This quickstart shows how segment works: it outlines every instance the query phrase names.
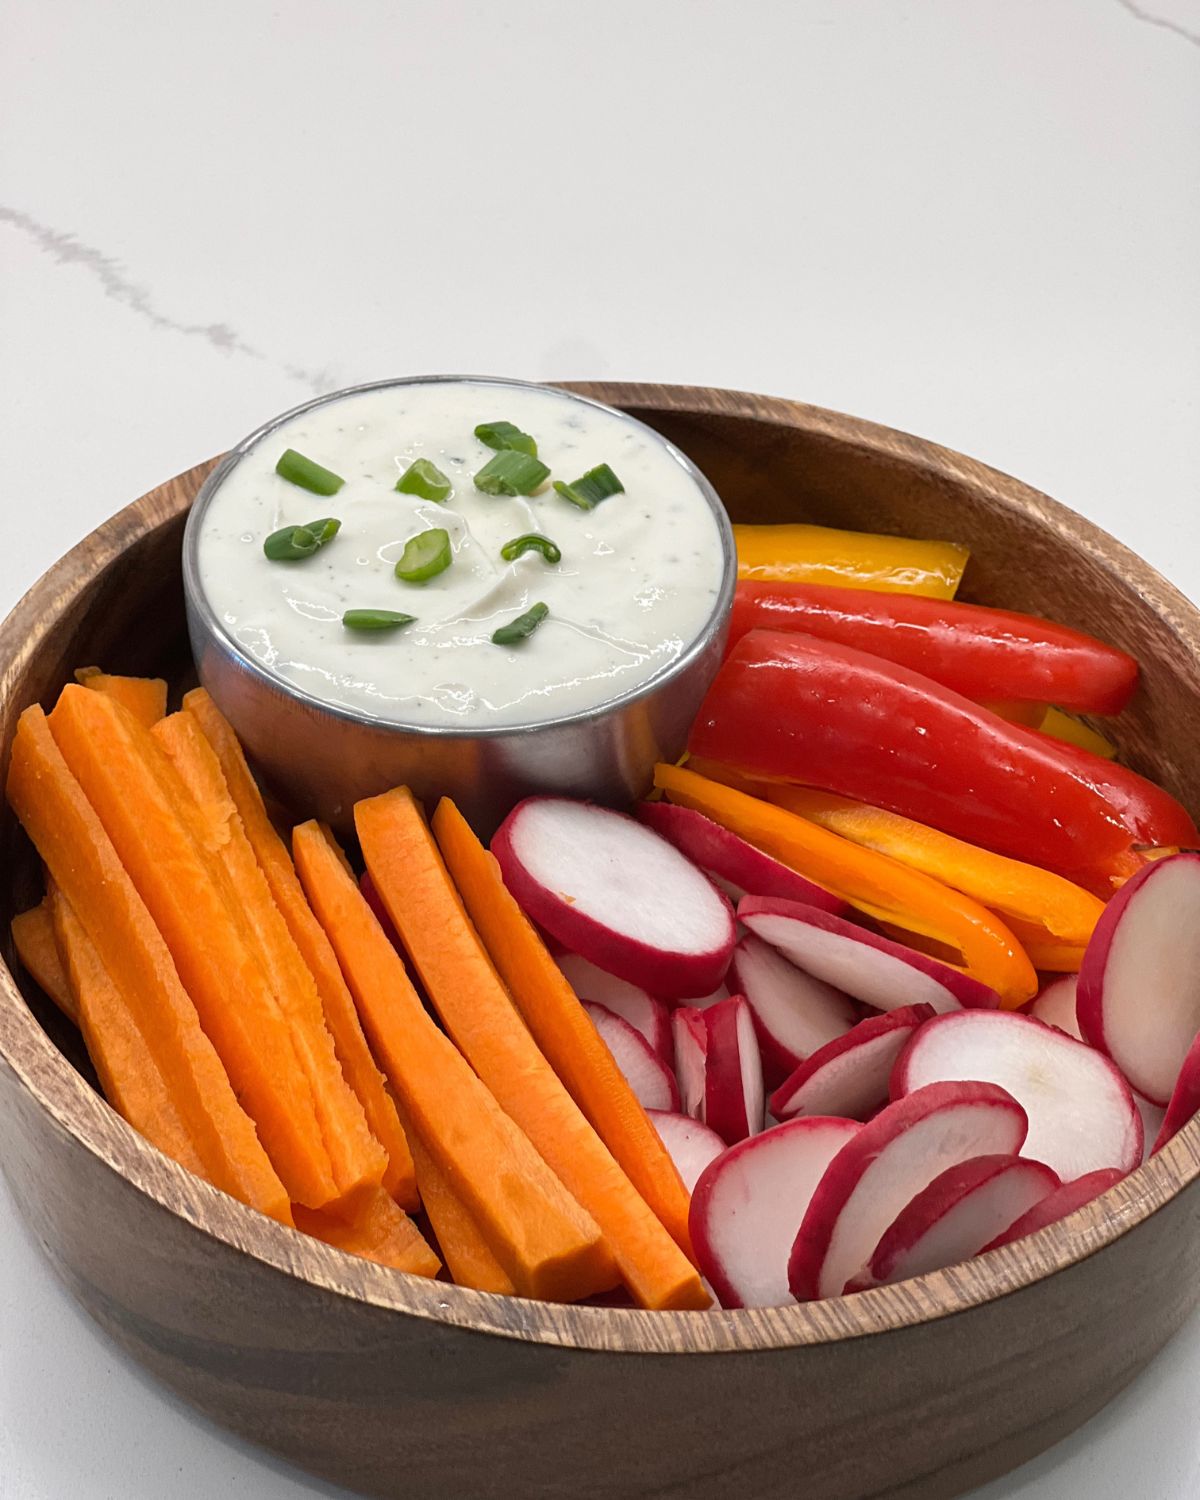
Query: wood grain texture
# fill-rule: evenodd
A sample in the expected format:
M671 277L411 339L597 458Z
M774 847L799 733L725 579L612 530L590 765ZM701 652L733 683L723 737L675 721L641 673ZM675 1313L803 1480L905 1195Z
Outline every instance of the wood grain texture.
M808 1496L815 1500L954 1496L1035 1454L1097 1411L1160 1348L1200 1296L1200 1125L1194 1123L1146 1167L1064 1223L970 1264L863 1295L809 1306L730 1313L662 1314L545 1306L432 1284L356 1260L259 1217L162 1158L110 1111L91 1085L69 1028L27 978L0 971L0 1152L14 1195L62 1280L121 1345L214 1419L317 1473L371 1495L629 1497ZM1200 684L1200 614L1143 562L1055 502L980 464L905 435L798 403L703 389L611 385L572 387L629 409L672 438L702 466L739 520L802 519L969 542L969 597L1048 614L1105 636L1140 657L1146 677L1118 738L1130 760L1200 807L1200 761L1191 731ZM47 704L80 661L183 680L187 667L177 569L183 515L208 465L173 480L108 522L51 570L0 628L0 753L6 761L16 714L32 700ZM0 928L37 894L36 862L7 811L0 822Z

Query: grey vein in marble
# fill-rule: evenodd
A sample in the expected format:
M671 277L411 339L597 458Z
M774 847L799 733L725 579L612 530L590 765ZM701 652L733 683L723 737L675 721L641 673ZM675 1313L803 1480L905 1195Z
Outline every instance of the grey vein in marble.
M19 209L0 204L0 224L8 224L35 242L43 251L60 264L78 266L91 274L100 285L105 295L127 307L157 328L202 339L224 354L239 354L257 360L267 360L268 356L245 342L227 323L188 323L166 316L154 303L148 290L131 279L120 261L81 241L74 235L41 223ZM310 371L295 365L283 364L281 368L287 376L303 384L315 394L323 394L338 387L336 373L328 368Z
M1143 22L1172 32L1195 46L1200 47L1200 33L1191 30L1170 18L1156 15L1144 9L1133 0L1117 0L1118 4L1131 15Z

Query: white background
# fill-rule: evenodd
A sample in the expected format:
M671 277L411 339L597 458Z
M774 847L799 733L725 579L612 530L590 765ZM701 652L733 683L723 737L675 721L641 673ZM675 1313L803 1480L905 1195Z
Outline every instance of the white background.
M1020 476L1095 518L1200 598L1200 2L1186 0L607 0L603 3L322 0L0 0L0 607L7 607L63 551L119 506L314 392L385 375L442 371L717 384L803 398L935 438ZM7 1500L160 1500L165 1495L278 1499L331 1492L224 1438L166 1397L99 1337L49 1277L0 1185L0 1494ZM1200 1320L1194 1322L1132 1389L1078 1435L980 1497L1192 1500L1200 1491L1195 1389L1200 1372Z

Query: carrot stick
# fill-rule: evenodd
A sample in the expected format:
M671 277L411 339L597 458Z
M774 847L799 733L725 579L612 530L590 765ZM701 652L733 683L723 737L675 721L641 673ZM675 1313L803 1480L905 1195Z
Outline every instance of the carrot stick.
M362 1104L369 1125L389 1156L383 1184L402 1207L414 1211L420 1204L413 1162L393 1099L371 1053L353 1000L330 942L310 908L286 846L271 821L233 729L204 690L198 688L184 697L185 710L196 718L217 757L246 834L275 901L300 952L315 981L337 1056L346 1078Z
M494 858L484 850L452 803L442 802L434 817L434 830L465 905L533 1036L578 1104L638 1192L686 1254L692 1254L688 1226L689 1196L669 1154L603 1041L537 933L503 883Z
M632 1185L540 1051L491 962L465 910L423 816L405 787L357 803L355 823L371 877L432 1002L453 1040L503 1108L520 1127L566 1187L599 1224L626 1285L644 1308L703 1308L710 1304L696 1271ZM457 810L443 801L443 827L453 823Z
M166 714L167 684L163 679L120 676L105 673L95 666L77 669L75 676L78 683L90 689L107 694L128 709L146 728L150 728Z
M59 751L42 710L34 705L21 716L14 740L7 782L7 797L62 894L66 897L143 1034L197 1148L208 1180L234 1197L286 1223L293 1222L287 1194L272 1167L183 986L166 943L128 875L100 821Z
M352 1219L341 1219L328 1210L310 1210L297 1206L295 1213L298 1229L346 1252L410 1274L432 1278L438 1274L442 1264L412 1220L382 1188L377 1187L359 1197Z
M293 831L295 863L311 904L332 942L377 1055L381 1058L403 1109L521 1295L557 1300L576 1300L612 1284L609 1258L595 1222L576 1204L450 1041L431 1021L408 978L405 967L318 825L311 821Z
M49 721L55 740L97 814L164 938L202 1022L292 1201L319 1208L339 1197L316 1114L311 1088L296 1053L289 1027L277 1004L259 958L246 941L230 897L193 832L199 820L173 770L149 732L111 698L67 684Z
M504 1295L514 1295L516 1290L511 1279L492 1253L478 1226L452 1188L449 1181L409 1122L405 1120L406 1134L412 1151L422 1203L451 1277L457 1285Z
M201 1177L206 1175L203 1161L143 1033L120 992L116 988L72 907L55 886L47 898L79 1012L83 1037L106 1099L129 1123L162 1152Z
M79 1011L60 952L48 899L15 917L11 921L11 931L18 959L34 980L65 1016L77 1026L81 1023Z
M369 1128L361 1105L347 1083L338 1062L313 979L272 896L229 793L221 767L195 716L178 712L159 721L151 732L168 756L207 824L206 837L228 874L280 1009L290 1025L293 1043L312 1090L315 1109L341 1198L381 1184L387 1156Z

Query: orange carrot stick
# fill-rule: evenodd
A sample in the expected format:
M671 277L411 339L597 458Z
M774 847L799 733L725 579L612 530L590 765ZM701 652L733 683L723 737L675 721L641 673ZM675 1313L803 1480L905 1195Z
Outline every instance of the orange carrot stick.
M295 1214L298 1229L346 1252L410 1274L431 1278L437 1276L441 1263L412 1220L381 1187L360 1195L351 1219L343 1219L328 1210L310 1210L297 1206Z
M339 1196L316 1114L311 1088L297 1056L290 1029L276 1001L258 956L246 942L233 902L193 833L198 819L177 776L149 732L111 698L67 684L49 721L55 740L97 814L164 938L198 1013L292 1200L308 1207L323 1207Z
M53 886L48 899L53 913L52 921L63 953L72 990L76 998L84 1041L108 1102L151 1143L168 1156L201 1177L206 1175L203 1161L145 1037L66 898Z
M59 948L48 900L44 900L39 905L15 916L10 925L17 957L33 979L69 1020L78 1026L81 1018Z
M310 908L286 846L271 821L233 729L204 690L199 688L185 696L185 710L196 718L217 757L247 837L291 935L315 981L336 1052L346 1078L363 1106L368 1123L389 1156L383 1184L402 1207L414 1211L420 1204L413 1161L393 1100L371 1053L354 1002L328 938Z
M609 1257L594 1221L573 1200L451 1042L430 1020L409 980L402 961L318 825L311 821L293 831L295 863L311 904L333 944L375 1050L382 1061L408 1118L485 1236L489 1246L521 1295L557 1300L576 1300L612 1284Z
M167 684L164 679L121 676L105 673L95 666L77 669L75 675L77 682L90 689L107 694L128 709L146 728L150 728L166 714Z
M516 1290L511 1279L494 1256L475 1221L455 1193L448 1180L409 1121L405 1121L406 1134L411 1148L422 1202L450 1276L457 1285L504 1295L514 1295Z
M226 869L277 1002L290 1027L293 1043L312 1090L315 1109L341 1198L380 1185L386 1164L386 1154L369 1129L360 1103L345 1080L326 1024L314 980L292 938L261 871L227 787L221 767L195 716L178 712L159 721L151 731L169 758L206 822L206 839Z
M42 710L34 705L21 716L14 740L7 782L7 799L93 944L117 992L123 996L157 1062L200 1155L208 1180L233 1196L288 1224L293 1222L287 1194L272 1167L183 986L168 949L95 812L61 756Z
M452 804L442 802L435 815L434 828L465 905L521 1013L545 1055L624 1172L685 1254L692 1254L688 1228L689 1195L655 1129L572 990L537 933L503 883L494 858L483 849Z
M637 1192L547 1062L521 1018L470 921L431 834L409 790L401 788L356 804L355 824L371 878L439 1016L466 1059L560 1179L600 1226L627 1287L643 1307L703 1309L710 1304L696 1271ZM461 832L472 837L453 805L443 802L443 827L458 821Z

